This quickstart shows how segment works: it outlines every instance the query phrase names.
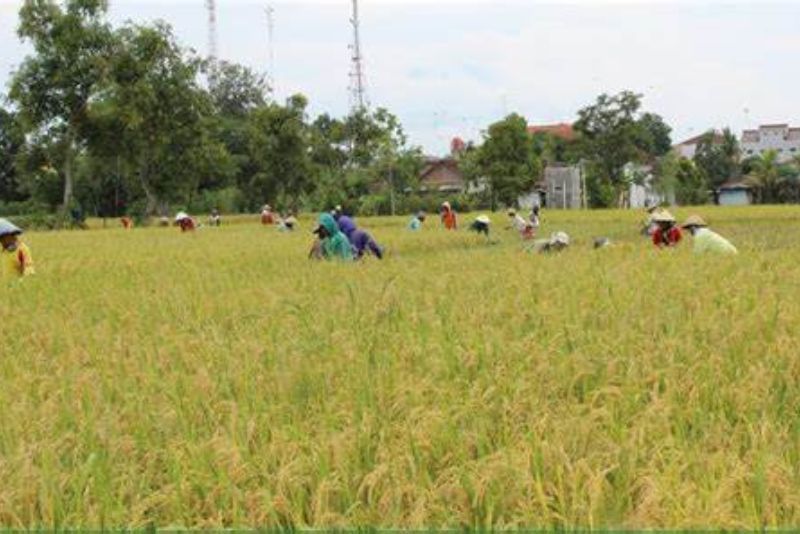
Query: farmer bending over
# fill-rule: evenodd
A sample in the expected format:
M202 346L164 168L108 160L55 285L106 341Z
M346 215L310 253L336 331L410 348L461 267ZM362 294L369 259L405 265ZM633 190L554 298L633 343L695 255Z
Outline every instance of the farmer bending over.
M179 212L176 216L175 220L177 225L180 227L182 232L191 232L195 230L196 226L195 222L189 215L184 212Z
M472 224L470 225L469 230L475 232L479 234L483 234L487 237L489 237L489 229L491 221L487 215L481 215L476 217Z
M275 222L275 218L270 205L267 204L263 206L261 213L261 221L262 225L273 225Z
M424 212L421 211L414 216L413 216L408 226L408 230L416 231L420 230L425 220L426 216Z
M23 277L34 273L33 259L27 246L19 240L19 236L23 233L21 229L5 219L0 219L0 243L2 246L2 251L0 255L2 259L2 269L0 276L4 278L14 278Z
M345 261L353 261L353 251L350 242L344 234L339 228L333 216L329 213L324 213L319 216L319 226L312 232L318 235L318 244L315 243L310 254L310 257L324 258L329 260L334 259Z
M535 241L532 247L526 250L532 250L538 253L553 253L560 252L568 247L570 243L570 238L565 232L561 231L552 234L549 239L542 239Z
M449 202L444 202L441 206L440 211L440 215L442 223L447 230L457 230L457 217L455 211L453 211Z
M653 216L653 221L657 226L652 235L653 244L660 248L673 247L677 245L682 238L682 234L676 223L675 217L666 210L657 211Z
M508 228L516 230L520 235L525 238L526 228L528 224L522 216L517 213L515 209L509 209L507 213L510 220L510 225Z
M383 259L383 248L374 240L372 236L362 229L355 229L350 236L350 240L355 258L358 259L362 259L366 254L370 253L379 259Z
M356 231L357 227L354 221L348 216L343 213L342 207L337 205L335 209L331 212L339 228L352 243L352 234Z
M695 253L704 253L708 252L726 254L737 254L738 252L735 246L726 239L708 228L706 222L700 217L696 215L691 215L682 226L690 232L693 237Z

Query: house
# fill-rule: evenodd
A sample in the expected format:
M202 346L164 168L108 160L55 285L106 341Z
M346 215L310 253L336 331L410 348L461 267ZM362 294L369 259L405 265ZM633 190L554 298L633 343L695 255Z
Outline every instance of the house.
M625 166L624 170L626 177L629 181L630 185L628 190L627 203L629 208L645 208L651 206L663 204L675 204L674 192L670 191L665 194L657 189L654 184L655 179L652 166L629 163Z
M467 189L467 185L463 175L459 168L457 160L452 157L437 158L435 157L428 157L419 177L420 191L425 192L456 193L461 193Z
M688 159L693 159L700 143L706 136L709 132L705 132L696 136L695 136L673 146L673 149L682 157ZM720 144L723 142L724 138L723 134L713 129L713 144Z
M716 193L717 201L718 205L727 206L748 205L752 203L752 188L741 180L730 180L719 187Z
M778 163L784 163L790 161L793 157L800 154L800 127L791 127L787 124L775 124L771 125L761 125L757 130L743 130L741 142L741 152L743 158L757 157L769 150L775 150L778 155Z
M583 201L583 185L580 167L574 165L550 164L545 168L542 188L544 192L544 206L550 209L578 209L582 207Z

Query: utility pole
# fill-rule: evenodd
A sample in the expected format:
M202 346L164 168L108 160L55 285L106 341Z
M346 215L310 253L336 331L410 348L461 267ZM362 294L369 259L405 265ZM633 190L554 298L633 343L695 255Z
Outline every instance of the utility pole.
M351 46L352 54L352 70L350 74L351 80L351 106L354 111L363 110L366 106L366 94L363 60L360 38L360 24L358 6L358 0L352 0L352 16L351 21L353 28L354 41Z
M267 19L268 39L268 71L267 76L268 92L273 95L275 94L275 86L276 82L275 71L274 44L274 8L269 3L265 9Z

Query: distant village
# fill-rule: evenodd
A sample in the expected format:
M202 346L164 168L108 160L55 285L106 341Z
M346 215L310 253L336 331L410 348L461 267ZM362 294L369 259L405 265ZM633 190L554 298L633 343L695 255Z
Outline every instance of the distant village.
M579 209L586 207L587 199L585 181L579 165L554 162L545 166L541 179L530 193L518 199L520 207L527 208L538 205L552 209ZM451 142L449 155L444 157L427 156L420 177L420 188L422 192L457 194L481 192L482 186L468 183L459 168L458 157L468 146L462 138L456 137ZM744 130L739 140L742 158L756 157L772 150L777 152L777 163L787 163L800 154L800 127L792 127L788 124L769 124L750 130ZM647 165L630 165L627 172L643 174L643 179L631 184L627 199L629 208L642 208L663 203L675 204L674 194L658 192L653 186L652 167ZM727 181L709 194L717 205L747 205L754 202L752 188L743 176ZM577 135L571 123L559 123L546 125L530 125L527 130L532 134L548 134L567 142L575 141ZM707 134L703 133L673 145L673 150L682 158L693 159L701 141ZM722 142L722 134L714 131L714 143Z

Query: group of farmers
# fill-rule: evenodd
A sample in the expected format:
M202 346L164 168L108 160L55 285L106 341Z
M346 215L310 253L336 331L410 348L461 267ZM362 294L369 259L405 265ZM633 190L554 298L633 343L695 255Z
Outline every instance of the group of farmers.
M683 238L682 230L688 231L693 237L694 243L694 251L698 253L712 252L726 254L734 254L738 252L735 246L726 239L708 228L707 223L698 215L691 215L682 225L678 226L676 219L670 212L657 206L648 208L648 218L645 224L645 233L650 236L654 245L659 248L669 248L677 246Z
M351 217L345 214L340 205L331 211L319 215L317 226L313 232L316 237L309 254L310 258L319 259L358 260L370 255L382 260L386 251L369 233L358 227ZM737 254L737 248L727 240L709 228L707 223L698 215L691 215L682 225L678 225L675 217L666 209L656 206L648 208L643 231L657 248L666 249L678 246L682 240L684 230L693 236L695 253ZM8 220L0 218L0 274L4 277L24 277L34 272L33 260L30 250L19 238L23 231ZM513 229L524 240L531 240L533 244L525 249L545 253L562 251L570 245L570 237L564 232L555 232L547 239L534 239L540 225L540 209L536 205L531 211L527 220L514 209L508 210L509 224L508 229ZM298 227L298 220L293 212L283 216L276 214L268 204L261 211L261 223L267 225L278 224L280 231L292 231ZM458 216L448 201L441 205L439 214L442 226L447 230L454 231L458 229ZM478 215L467 229L489 237L491 221L487 215ZM179 212L175 218L175 223L184 232L193 231L197 226L195 220L184 212ZM408 230L419 231L425 222L426 214L420 211L409 221ZM215 208L208 221L211 226L221 226L221 216ZM594 238L594 248L601 248L611 244L609 238ZM128 217L121 219L126 230L134 225ZM162 218L161 225L169 225L168 219Z

